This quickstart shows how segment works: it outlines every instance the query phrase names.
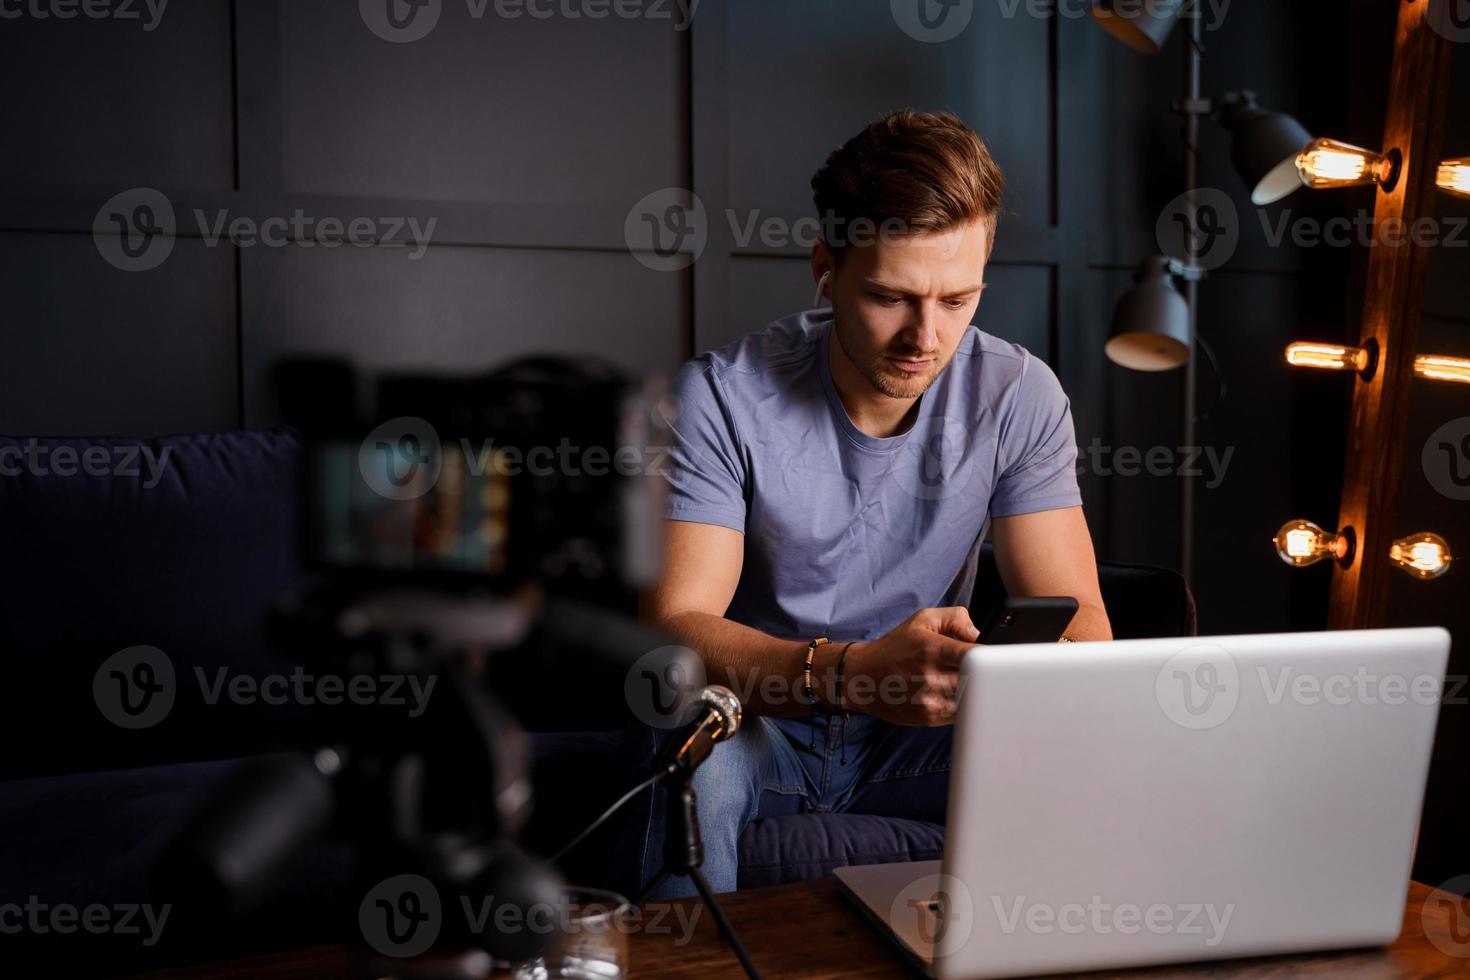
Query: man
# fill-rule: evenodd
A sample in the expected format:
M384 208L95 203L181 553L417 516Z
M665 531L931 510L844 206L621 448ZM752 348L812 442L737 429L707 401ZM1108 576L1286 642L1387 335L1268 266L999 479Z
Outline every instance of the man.
M1111 639L1075 475L1076 447L1068 400L1044 362L973 327L1000 211L1003 177L980 138L955 116L903 111L873 124L831 155L812 181L824 239L812 248L812 273L833 310L803 312L692 361L680 372L665 574L652 598L652 618L703 657L710 682L728 684L742 698L746 719L737 737L719 745L695 776L706 857L703 869L715 892L737 887L737 838L752 817L835 810L944 821L958 665L979 634L967 611L980 542L989 534L1005 586L1011 595L1071 595L1080 603L1066 640ZM662 864L665 799L661 791L638 816L629 855L645 882ZM657 897L693 893L690 878L672 878ZM646 761L657 750L660 734L647 731L638 750Z

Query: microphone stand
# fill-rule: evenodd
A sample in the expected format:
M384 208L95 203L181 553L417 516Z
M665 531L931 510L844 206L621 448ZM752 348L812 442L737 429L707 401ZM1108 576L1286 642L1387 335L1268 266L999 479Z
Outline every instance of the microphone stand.
M719 935L729 942L747 976L753 980L762 980L743 944L726 917L701 869L704 855L693 774L719 742L740 728L741 706L732 691L713 684L700 693L699 701L704 704L707 714L690 729L677 737L683 741L675 750L656 760L654 774L622 796L551 859L554 863L579 844L631 799L661 782L670 789L662 867L642 889L633 904L642 906L657 888L674 874L691 877L705 905L715 919Z
M701 870L704 854L697 807L697 795L692 783L693 768L676 767L663 778L669 785L668 816L666 832L664 862L661 868L645 886L634 904L643 905L652 893L672 875L685 875L692 878L705 905L715 920L719 934L728 941L747 976L752 980L761 980L761 975L754 965L738 935L731 926Z

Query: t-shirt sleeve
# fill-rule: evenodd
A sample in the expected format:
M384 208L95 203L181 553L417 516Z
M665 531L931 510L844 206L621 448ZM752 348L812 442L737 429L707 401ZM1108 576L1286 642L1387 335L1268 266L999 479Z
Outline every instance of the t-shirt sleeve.
M1044 362L1027 353L1010 416L1000 437L999 475L990 506L991 517L1005 517L1082 505L1076 472L1077 450L1069 400L1054 373Z
M746 466L734 419L719 380L707 361L697 360L686 363L675 378L672 392L678 405L673 431L671 463L666 472L669 489L666 516L670 519L723 526L744 532L747 511L746 490Z

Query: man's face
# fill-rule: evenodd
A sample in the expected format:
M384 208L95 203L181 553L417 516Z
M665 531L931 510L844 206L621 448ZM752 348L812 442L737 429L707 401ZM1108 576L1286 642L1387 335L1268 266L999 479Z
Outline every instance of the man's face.
M979 304L987 258L989 234L983 222L976 221L942 232L901 237L885 236L873 244L848 248L834 272L831 291L835 317L835 335L847 359L878 392L893 398L914 399L924 392L948 365Z

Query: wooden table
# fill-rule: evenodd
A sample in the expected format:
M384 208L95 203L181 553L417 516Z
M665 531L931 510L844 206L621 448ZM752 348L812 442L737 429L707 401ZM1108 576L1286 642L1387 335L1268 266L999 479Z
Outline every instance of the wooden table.
M746 891L722 896L722 906L766 978L912 977L917 975L887 939L879 935L839 892L834 880L828 880ZM1152 980L1159 978L1250 978L1296 976L1382 979L1470 977L1470 935L1461 922L1451 922L1452 909L1444 902L1424 903L1432 888L1412 882L1406 904L1403 933L1393 945L1379 949L1230 961L1116 972L1105 975ZM698 899L683 899L672 904L685 906L685 922L695 922L692 940L679 946L674 941L682 932L674 913L666 913L659 934L639 931L630 936L629 959L633 978L740 978L744 976L728 947L718 938L710 915L689 916ZM234 980L267 976L281 980L352 980L352 954L347 946L328 946L145 975L147 980ZM1072 974L1076 977L1097 977L1105 974ZM640 920L652 927L651 915Z

